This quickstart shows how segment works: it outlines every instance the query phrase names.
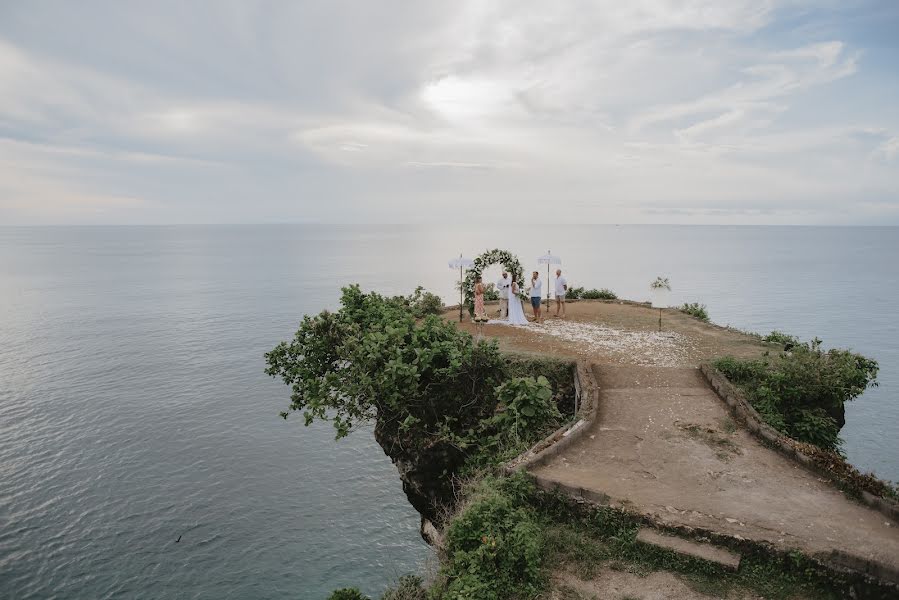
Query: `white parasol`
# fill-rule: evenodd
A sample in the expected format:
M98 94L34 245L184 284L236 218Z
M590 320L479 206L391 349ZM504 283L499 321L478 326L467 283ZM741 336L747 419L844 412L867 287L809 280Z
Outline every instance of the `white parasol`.
M547 264L547 301L549 304L550 298L550 265L560 265L562 262L560 257L552 255L548 249L547 254L538 257L537 262L539 264Z
M474 261L472 259L466 258L460 253L459 257L450 260L448 264L450 269L459 269L460 279L460 293L459 316L460 323L463 319L463 311L462 307L463 303L463 292L464 294L463 285L463 270L470 268L474 265Z

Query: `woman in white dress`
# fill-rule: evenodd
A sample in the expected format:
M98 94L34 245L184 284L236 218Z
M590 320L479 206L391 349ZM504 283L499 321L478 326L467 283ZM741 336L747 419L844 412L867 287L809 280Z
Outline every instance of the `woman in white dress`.
M513 274L512 278L508 304L508 324L513 325L528 325L528 321L524 313L521 300L518 296L519 290L519 286Z

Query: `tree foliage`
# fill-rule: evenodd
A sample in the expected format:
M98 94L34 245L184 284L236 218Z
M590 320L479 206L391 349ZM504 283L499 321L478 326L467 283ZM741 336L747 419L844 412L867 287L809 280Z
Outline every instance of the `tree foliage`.
M266 355L268 374L282 379L292 390L289 410L281 414L285 419L290 412L302 411L307 425L316 420L332 421L338 438L345 436L361 421L377 419L380 426L414 441L437 435L444 427L465 431L476 427L480 420L490 415L495 404L495 388L503 378L503 363L495 341L474 342L470 335L432 314L418 322L403 297L385 297L375 293L363 293L356 284L343 289L340 310L305 317L292 341L281 343Z
M425 290L422 286L418 286L413 293L408 298L408 304L414 316L418 318L422 318L430 314L437 315L443 314L444 306L443 302L439 296Z

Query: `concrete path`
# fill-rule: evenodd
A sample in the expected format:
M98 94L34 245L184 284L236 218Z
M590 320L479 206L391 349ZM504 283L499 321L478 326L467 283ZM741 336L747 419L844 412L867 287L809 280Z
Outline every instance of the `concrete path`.
M847 564L846 560L833 558L833 551L881 565L881 577L899 583L899 525L876 511L847 498L830 484L760 443L732 421L724 405L695 368L595 364L593 368L600 390L598 417L584 436L542 466L531 469L540 478L605 494L615 502L673 525L686 525L802 551Z

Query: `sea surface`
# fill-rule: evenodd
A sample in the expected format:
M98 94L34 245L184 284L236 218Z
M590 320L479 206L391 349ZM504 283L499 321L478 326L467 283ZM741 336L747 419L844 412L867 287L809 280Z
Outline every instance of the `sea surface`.
M291 336L303 314L337 307L340 287L353 282L387 294L407 293L420 283L454 303L456 273L447 268L447 260L500 246L517 254L527 269L548 249L561 258L570 285L611 288L623 298L649 299L648 285L658 274L671 278L673 300L705 303L714 321L760 332L776 329L858 351L881 361L880 385L848 405L844 448L855 466L899 481L899 228L611 226L471 227L466 226L235 226L0 228L0 598L229 598L318 599L339 586L357 585L373 596L400 575L433 566L432 554L418 536L418 516L405 500L396 471L365 429L337 442L329 425L303 426L301 418L281 420L290 390L264 374L264 352Z

